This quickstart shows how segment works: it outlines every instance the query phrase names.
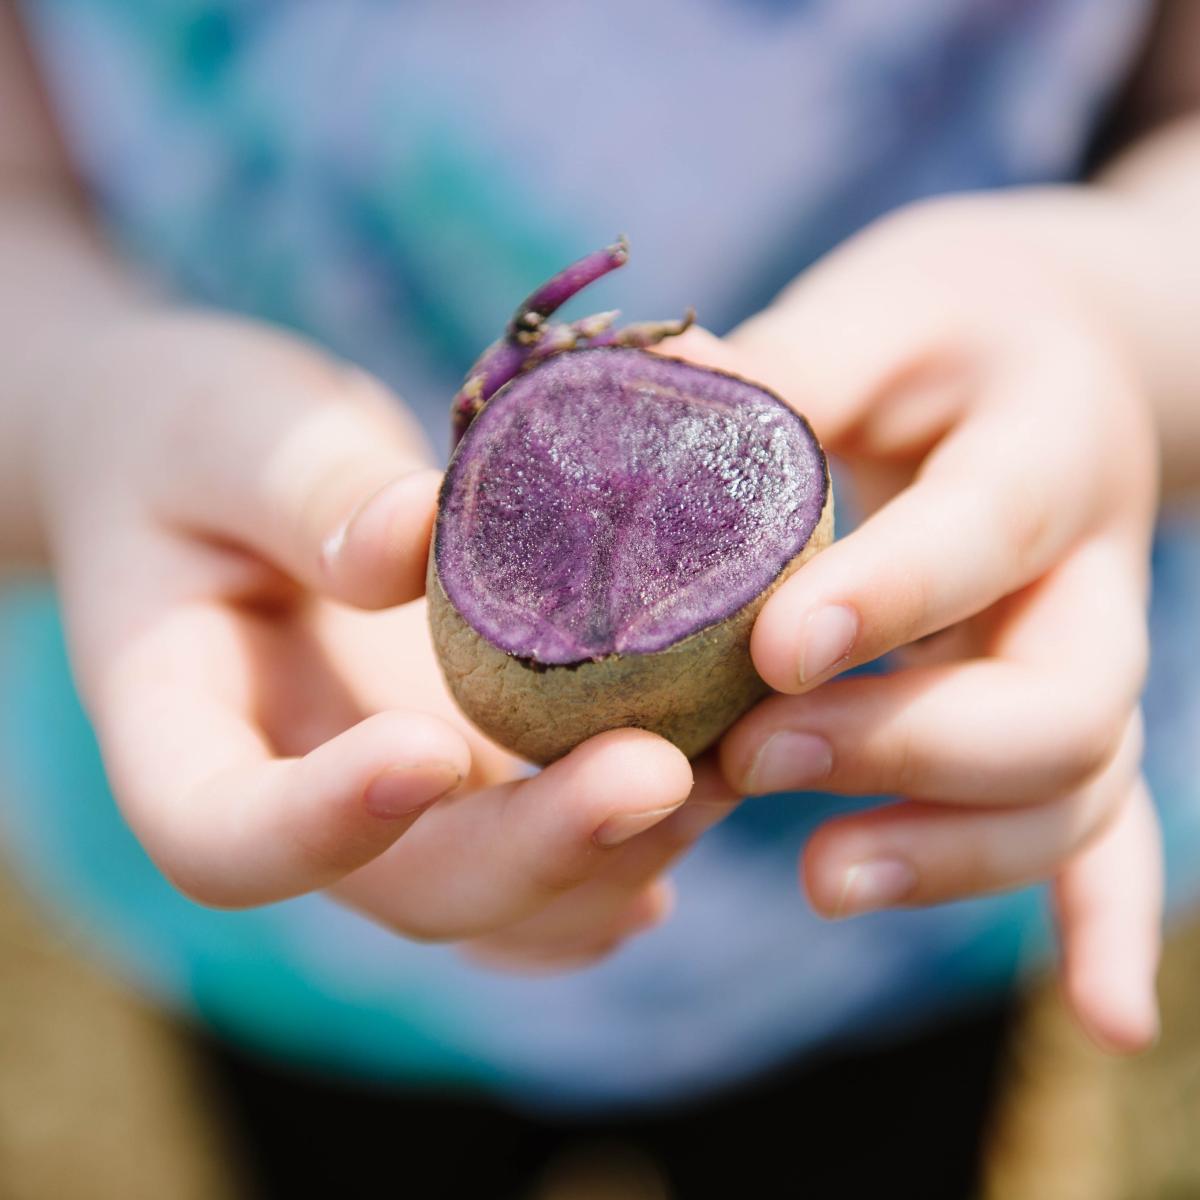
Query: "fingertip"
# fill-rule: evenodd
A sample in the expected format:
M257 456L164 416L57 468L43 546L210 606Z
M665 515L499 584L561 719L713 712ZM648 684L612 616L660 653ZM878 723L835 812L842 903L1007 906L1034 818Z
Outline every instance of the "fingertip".
M564 813L563 794L571 796L572 825L576 836L585 835L590 846L612 851L664 821L683 805L692 790L692 767L681 751L663 738L643 730L626 728L598 734L580 745L523 786L536 795L553 795L555 807Z
M751 633L750 646L751 659L757 672L774 691L784 694L796 694L804 689L799 675L795 636L786 584L779 591L768 599L755 622Z
M1055 884L1062 943L1064 999L1086 1034L1101 1048L1110 1053L1126 1055L1145 1051L1157 1041L1161 1025L1156 983L1162 944L1162 893L1161 852L1156 813L1144 780L1134 783L1129 800L1106 832L1062 872Z
M1112 980L1096 980L1075 973L1068 977L1065 988L1067 1003L1085 1033L1096 1046L1107 1053L1124 1056L1135 1055L1151 1049L1159 1040L1161 1033L1161 1019L1156 993L1152 982L1142 988L1127 980L1117 987Z
M582 743L546 771L553 771L558 767L567 767L572 773L583 772L610 785L619 778L623 797L629 800L628 808L638 807L638 801L646 797L682 803L691 792L694 780L691 764L681 750L663 737L642 729L626 728L601 733Z
M1101 1049L1111 1054L1132 1055L1145 1051L1156 1043L1160 1034L1160 1012L1157 995L1157 945L1119 947L1109 943L1089 939L1088 931L1067 927L1064 931L1065 965L1062 988L1066 1003L1087 1036Z
M837 914L839 899L845 868L833 854L833 838L827 825L823 825L812 834L802 850L799 863L800 884L812 908L818 915L832 920Z
M649 931L665 923L673 913L676 905L677 894L673 884L668 880L660 879L649 885L631 903L619 928L619 936L626 937Z
M820 763L811 764L810 768L814 775L812 785L804 785L804 760L798 761L793 752L799 742L802 749L805 740L824 741L817 735L801 732L805 727L805 710L797 707L797 702L778 696L765 699L740 718L724 735L716 750L716 758L723 784L740 796L766 794L816 785ZM782 786L774 786L777 776L787 776ZM830 768L820 773L822 781L833 766L830 762Z
M361 780L361 792L365 796L383 779L396 780L397 774L412 780L412 791L424 790L428 804L455 789L471 772L471 755L469 746L461 734L448 723L432 715L414 711L393 710L373 714L342 734L312 751L305 761L333 786L338 779L355 776ZM367 804L368 812L379 805Z
M346 520L324 540L321 549L321 563L332 597L361 608L376 609L406 603L423 594L427 561L442 473L432 469L420 469L402 475L370 494Z
M929 903L929 880L917 856L893 838L880 838L880 832L896 828L897 820L903 821L907 805L900 803L890 807L833 819L820 826L811 836L802 853L800 866L802 885L815 912L826 919L843 919L881 910Z
M457 769L444 762L388 767L375 776L363 791L363 804L371 815L382 820L391 821L414 818L428 807L460 786L464 777Z

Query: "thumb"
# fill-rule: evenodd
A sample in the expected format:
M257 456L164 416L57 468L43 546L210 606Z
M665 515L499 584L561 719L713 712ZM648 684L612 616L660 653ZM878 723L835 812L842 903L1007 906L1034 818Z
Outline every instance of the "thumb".
M348 398L319 407L299 418L267 458L256 489L232 530L304 585L335 600L363 608L380 608L407 602L422 594L440 477L407 434L401 413Z
M385 387L363 372L332 361L291 339L251 328L190 331L187 364L205 385L206 401L199 419L183 430L184 454L163 455L157 468L168 508L180 524L246 547L312 590L340 602L363 608L381 608L405 602L421 595L441 473L430 467L431 456L416 422ZM201 356L196 344L200 337L212 339L211 354ZM208 365L198 369L189 365L204 357Z

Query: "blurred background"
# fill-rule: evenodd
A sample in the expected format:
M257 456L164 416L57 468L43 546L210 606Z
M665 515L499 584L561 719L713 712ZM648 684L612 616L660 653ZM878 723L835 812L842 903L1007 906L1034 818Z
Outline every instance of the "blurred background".
M694 899L669 927L594 975L543 986L487 983L443 948L405 946L328 902L301 900L244 915L203 911L170 890L120 821L71 682L59 614L44 578L5 578L0 596L0 1200L235 1200L339 1190L347 1158L363 1150L403 1172L408 1148L427 1138L444 1155L525 1173L529 1200L669 1200L711 1195L850 1195L806 1172L806 1156L895 1159L893 1195L937 1199L921 1182L921 1154L962 1158L963 1195L989 1200L1200 1200L1200 935L1194 874L1180 869L1200 841L1199 621L1200 560L1188 514L1155 615L1165 629L1147 713L1159 740L1162 792L1181 798L1169 820L1173 916L1162 975L1163 1039L1134 1061L1100 1055L1070 1022L1048 973L1052 939L1034 892L927 914L878 914L843 936L811 916L794 886L795 849L839 800L814 800L802 821L765 801L687 863ZM116 248L162 289L293 328L381 375L412 403L435 446L446 445L446 403L466 368L529 286L624 226L637 246L628 281L597 287L596 309L632 295L631 318L663 316L693 303L718 333L766 303L792 276L877 215L926 195L1078 178L1124 135L1130 95L1155 89L1146 64L1184 45L1159 6L1139 0L912 0L892 6L776 0L612 0L601 18L570 2L522 12L487 0L451 5L195 0L30 0L3 10L24 31L25 57L95 212ZM784 1148L798 1166L785 1182L746 1159L738 1182L680 1183L647 1148L648 1117L621 1108L647 1096L677 1105L651 1133L681 1162L719 1145ZM447 1177L402 1181L417 1196L516 1194L462 1189ZM313 1135L311 1112L327 1122L328 1144ZM777 1059L807 1082L774 1073Z
M6 1200L177 1198L181 1200L249 1200L259 1194L252 1158L242 1144L229 1091L195 1050L192 1034L91 962L88 949L45 922L7 873L0 886L0 1194ZM1200 971L1200 929L1189 922L1169 940L1162 975L1163 1038L1153 1051L1133 1061L1116 1060L1095 1050L1071 1022L1051 981L1032 987L1020 1004L999 1066L984 1147L979 1200L1187 1200L1200 1195L1200 1012L1194 998ZM666 1200L672 1193L653 1161L618 1132L601 1139L581 1135L564 1147L529 1194L532 1200ZM780 1108L768 1135L798 1140L788 1109ZM920 1120L924 1100L919 1076L900 1120ZM897 1194L919 1196L919 1189L897 1181ZM765 1180L752 1194L776 1194ZM418 1195L443 1195L432 1183Z

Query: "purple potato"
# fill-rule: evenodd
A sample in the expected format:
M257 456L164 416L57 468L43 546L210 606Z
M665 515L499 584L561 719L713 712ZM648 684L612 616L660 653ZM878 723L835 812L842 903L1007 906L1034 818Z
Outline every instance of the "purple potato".
M624 241L574 263L531 296L472 370L454 403L456 447L441 490L427 585L434 643L448 685L462 709L491 739L533 762L551 762L597 732L631 725L663 735L689 756L698 755L769 689L753 668L748 645L753 622L772 589L833 538L833 508L826 457L807 422L767 389L738 377L646 351L646 347L685 329L691 319L614 328L612 313L566 325L546 320L574 292L627 260Z

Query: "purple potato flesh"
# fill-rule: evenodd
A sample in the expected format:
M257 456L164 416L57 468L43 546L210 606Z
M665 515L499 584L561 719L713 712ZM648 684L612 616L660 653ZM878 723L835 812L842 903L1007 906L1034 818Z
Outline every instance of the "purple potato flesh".
M633 348L614 346L564 352L518 374L493 395L466 429L443 484L435 544L435 567L446 596L467 624L495 647L531 665L566 666L613 656L654 654L735 614L768 589L809 543L827 504L827 471L823 452L806 422L770 392L742 379Z

